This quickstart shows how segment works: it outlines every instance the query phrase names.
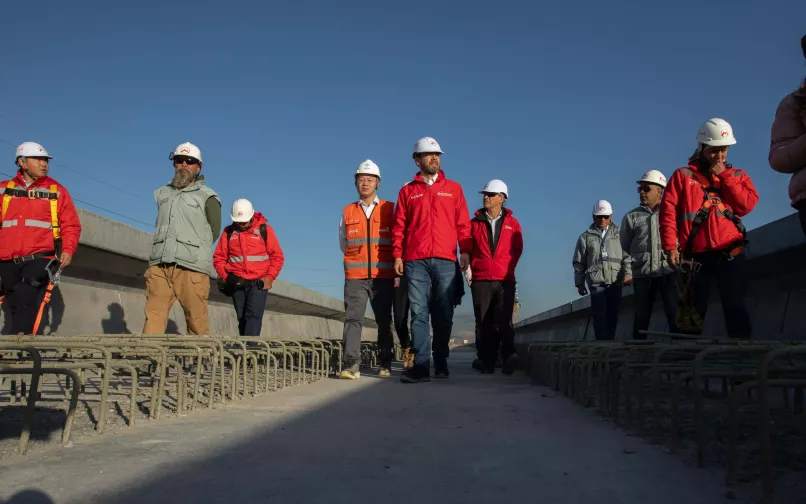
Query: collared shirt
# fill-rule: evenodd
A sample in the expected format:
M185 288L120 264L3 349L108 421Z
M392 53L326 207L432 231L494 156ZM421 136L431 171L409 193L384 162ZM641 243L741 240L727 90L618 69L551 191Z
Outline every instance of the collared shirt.
M426 182L427 186L431 186L434 182L435 183L439 175L439 172L432 177L430 178L422 177L425 182Z
M493 254L498 241L500 234L501 219L503 215L503 209L501 209L498 214L495 218L491 217L490 212L485 212L489 222L491 233L491 238L492 242L490 244L491 251Z
M339 242L340 248L342 253L344 253L347 245L346 230L344 225L343 214L340 218L339 225ZM372 203L368 205L360 200L355 203L358 204L362 207L367 218L369 219L375 207L380 201L379 197L376 195Z

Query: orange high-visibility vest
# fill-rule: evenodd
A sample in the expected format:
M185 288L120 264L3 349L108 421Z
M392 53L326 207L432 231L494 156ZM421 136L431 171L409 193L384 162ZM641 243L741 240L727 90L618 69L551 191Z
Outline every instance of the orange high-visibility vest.
M392 229L394 218L394 203L380 199L378 203L374 208L369 218L365 215L363 207L358 203L352 203L344 208L343 219L347 243L344 255L345 279L363 279L374 278L391 279L395 277L394 268L394 259L392 253Z

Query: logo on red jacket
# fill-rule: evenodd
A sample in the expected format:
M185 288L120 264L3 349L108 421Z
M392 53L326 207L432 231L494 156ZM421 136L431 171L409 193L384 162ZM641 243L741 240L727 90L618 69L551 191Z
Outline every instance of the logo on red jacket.
M441 191L437 193L438 196L453 197L452 193L444 192Z
M504 229L510 230L513 230L513 227L508 225L506 225L505 224Z
M420 198L424 195L421 193L413 195L409 198L412 199Z

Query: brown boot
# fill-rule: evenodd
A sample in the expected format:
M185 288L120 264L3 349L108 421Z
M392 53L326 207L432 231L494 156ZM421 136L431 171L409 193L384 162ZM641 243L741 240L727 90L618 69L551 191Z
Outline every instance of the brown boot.
M410 348L405 348L401 359L404 371L412 368L414 364L414 354Z

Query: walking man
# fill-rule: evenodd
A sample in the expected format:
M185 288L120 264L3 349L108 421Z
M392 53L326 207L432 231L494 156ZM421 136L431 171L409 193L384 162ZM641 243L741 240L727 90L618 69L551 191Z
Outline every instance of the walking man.
M182 143L169 156L174 168L174 177L169 183L155 191L155 199L158 206L158 213L149 266L144 275L146 282L146 320L143 334L164 334L167 324L169 311L177 299L183 308L189 334L209 335L208 310L208 301L210 286L210 273L213 268L213 243L221 228L221 202L216 192L206 186L204 176L199 174L202 168L202 155L198 147L190 143Z
M429 314L432 318L435 378L447 378L449 374L447 362L456 291L457 270L456 265L457 243L461 254L459 263L461 271L468 267L471 247L470 226L466 200L460 185L446 177L440 166L442 151L434 138L423 137L414 146L413 159L419 170L412 181L401 188L395 210L393 257L395 270L399 276L406 275L409 285L409 301L411 305L411 318L412 344L415 356L413 367L405 372L401 378L404 383L416 383L430 380L431 335L429 329Z
M344 259L345 283L344 289L345 319L343 336L344 356L340 379L359 379L361 337L367 301L369 298L378 328L378 346L380 354L379 376L390 376L393 356L392 311L395 295L395 275L392 251L392 228L394 217L394 203L380 199L377 195L381 180L381 174L378 166L369 159L359 165L354 176L355 185L360 199L344 207L339 225L339 240Z
M621 301L623 283L629 284L632 275L629 255L622 251L618 226L612 222L612 206L605 200L599 200L593 206L593 224L578 238L573 260L575 284L580 296L587 295L586 282L590 289L591 309L594 325L595 336L597 340L614 340Z
M490 180L483 189L483 206L471 221L472 248L470 269L473 273L470 289L472 294L477 336L476 344L483 374L493 374L500 346L504 374L512 374L515 370L517 359L514 341L513 313L516 293L515 270L523 250L523 240L521 226L504 204L508 198L508 189L505 183L499 180Z
M666 178L659 170L649 170L637 181L640 205L626 214L623 218L620 230L620 237L622 248L630 256L635 305L633 328L633 340L646 340L646 335L639 333L648 329L656 294L659 290L663 303L669 332L678 332L675 320L677 297L676 273L668 264L661 244L659 218L659 207L666 184Z
M49 162L52 158L39 143L26 142L16 147L15 160L18 170L13 179L0 182L0 186L3 190L0 235L0 294L11 307L11 334L32 334L41 302L50 279L49 275L70 265L78 245L81 231L81 225L72 199L66 188L49 176Z
M234 201L231 211L232 225L226 227L219 240L213 256L214 267L220 279L219 288L224 294L232 297L239 325L239 335L244 336L261 336L262 322L268 294L284 263L284 255L274 232L264 216L259 212L255 212L252 204L247 198Z

